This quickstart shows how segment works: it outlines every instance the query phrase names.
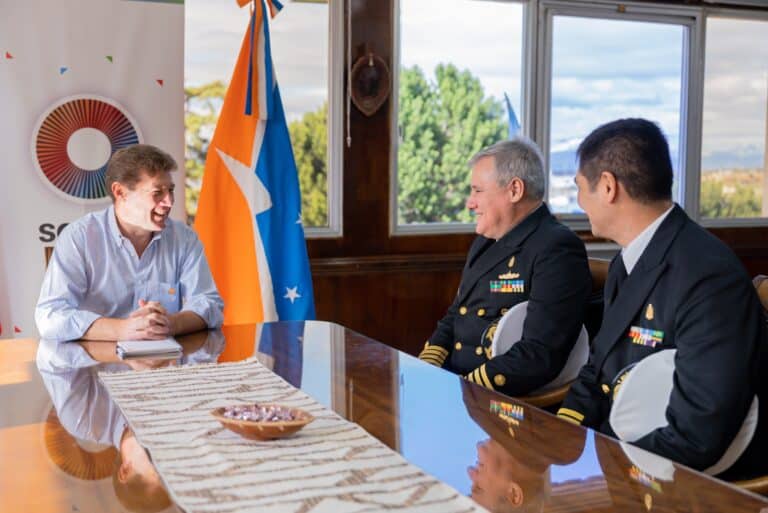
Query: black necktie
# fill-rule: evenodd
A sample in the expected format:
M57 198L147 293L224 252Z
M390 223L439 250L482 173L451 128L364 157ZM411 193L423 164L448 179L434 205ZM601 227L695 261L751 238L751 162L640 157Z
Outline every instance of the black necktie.
M606 309L614 302L619 293L621 286L628 276L626 270L625 264L621 255L618 255L610 270L609 275L606 281L605 290L605 295L604 299Z

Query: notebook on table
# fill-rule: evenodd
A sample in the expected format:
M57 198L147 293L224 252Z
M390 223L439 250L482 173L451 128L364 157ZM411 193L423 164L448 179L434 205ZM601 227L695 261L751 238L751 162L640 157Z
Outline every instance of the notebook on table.
M121 359L151 358L155 359L166 358L174 358L180 356L182 352L182 347L174 338L166 338L159 340L130 340L118 341L116 348L116 352Z

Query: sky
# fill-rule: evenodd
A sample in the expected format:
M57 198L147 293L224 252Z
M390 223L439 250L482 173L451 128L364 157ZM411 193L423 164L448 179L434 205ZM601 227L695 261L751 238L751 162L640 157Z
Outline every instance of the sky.
M270 28L274 64L284 106L289 121L300 118L303 113L317 110L328 97L328 51L329 47L328 4L294 2L289 0L283 2L284 8L272 21ZM229 82L250 17L249 7L239 8L234 0L185 0L185 84L198 85L217 80Z
M683 38L684 30L680 26L556 16L553 41L553 97L551 145L554 151L571 151L591 129L608 120L638 114L661 123L675 153L678 139ZM418 65L430 75L438 63L450 62L479 76L487 93L500 100L508 92L516 111L521 114L521 82L523 5L513 2L478 0L440 0L440 10L432 0L400 0L401 66ZM706 64L703 156L705 167L731 160L755 167L762 164L765 141L766 95L768 88L768 21L750 21L714 18L707 25L708 58ZM272 24L275 66L289 119L297 119L305 112L319 108L327 97L328 29L328 5L288 1ZM228 81L248 20L248 8L239 9L234 0L186 0L185 76L187 84L198 84L218 79Z

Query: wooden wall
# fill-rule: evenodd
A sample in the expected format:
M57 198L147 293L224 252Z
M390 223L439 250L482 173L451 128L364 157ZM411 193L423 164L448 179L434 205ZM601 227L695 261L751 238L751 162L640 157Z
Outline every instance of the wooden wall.
M308 241L314 284L318 319L333 321L412 354L418 352L455 295L465 255L473 238L471 234L391 237L389 232L390 153L391 149L390 124L392 105L391 98L371 117L364 116L353 106L350 113L352 144L344 152L343 193L343 237L335 239L317 239ZM366 44L393 69L395 65L393 41L393 0L354 0L352 15L352 58L354 62ZM752 274L768 273L768 229L755 228L714 229L715 234L734 248Z

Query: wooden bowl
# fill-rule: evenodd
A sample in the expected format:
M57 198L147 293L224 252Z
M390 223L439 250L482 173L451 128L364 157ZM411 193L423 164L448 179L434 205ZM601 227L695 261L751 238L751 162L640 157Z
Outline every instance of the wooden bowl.
M246 438L254 440L268 440L286 437L291 435L301 429L306 425L314 420L313 416L303 410L275 404L260 404L260 406L276 406L291 411L295 420L285 421L264 421L244 420L231 418L224 416L225 407L216 408L210 412L224 427Z

